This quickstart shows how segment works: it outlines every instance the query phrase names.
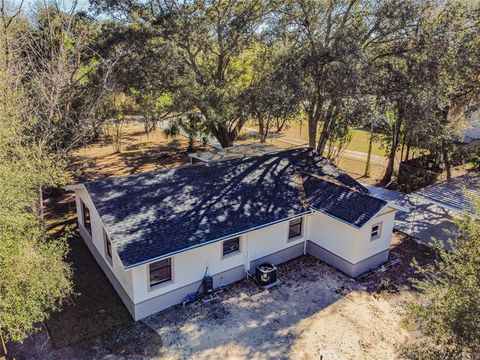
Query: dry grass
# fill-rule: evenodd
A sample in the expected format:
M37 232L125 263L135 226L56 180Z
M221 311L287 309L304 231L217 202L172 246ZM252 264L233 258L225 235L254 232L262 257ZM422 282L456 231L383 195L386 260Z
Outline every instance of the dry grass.
M342 157L338 164L339 167L350 175L357 180L363 183L371 184L375 184L379 182L383 175L385 171L385 167L375 164L371 164L370 177L364 177L366 162L364 161Z
M187 165L189 161L187 150L187 141L184 137L180 136L174 139L166 139L160 128L147 135L144 131L142 126L138 124L134 124L126 127L120 154L115 152L110 138L106 137L101 141L97 143L79 150L72 155L71 168L76 181L83 181L113 176L119 176L142 172L146 172L174 166ZM207 150L201 144L197 144L197 150Z

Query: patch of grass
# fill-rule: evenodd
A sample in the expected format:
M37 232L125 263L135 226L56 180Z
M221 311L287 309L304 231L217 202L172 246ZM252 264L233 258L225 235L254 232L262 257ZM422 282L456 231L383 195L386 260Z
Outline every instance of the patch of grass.
M367 153L370 139L370 134L368 131L360 129L355 129L352 139L347 149L353 151L363 152ZM385 151L385 147L384 149L379 141L374 141L372 145L372 155L386 156Z
M187 151L188 144L186 138L179 136L174 139L166 139L163 134L161 129L156 130L147 135L143 130L143 126L136 124L126 127L122 143L122 149L120 153L115 153L112 145L108 139L78 150L73 154L70 165L75 178L77 182L113 176L119 176L128 175L133 173L146 172L168 167L184 165L189 163ZM197 142L196 149L201 151L209 148Z
M352 140L347 149L351 151L355 151L367 153L370 138L370 134L368 131L361 129L355 129L354 134ZM288 128L282 131L282 135L288 137L308 141L308 126L306 122L300 123L299 121L295 121L290 123ZM385 156L385 150L382 146L381 142L377 140L373 142L372 151L372 155ZM254 122L249 122L246 126L250 128L258 129L258 127ZM320 123L317 130L317 134L320 134L322 126Z

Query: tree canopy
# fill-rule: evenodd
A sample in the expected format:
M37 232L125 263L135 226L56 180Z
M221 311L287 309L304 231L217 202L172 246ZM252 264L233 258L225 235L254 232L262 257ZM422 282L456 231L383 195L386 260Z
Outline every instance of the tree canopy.
M480 225L478 221L480 214L480 198L474 200L474 214L464 214L457 222L459 229L459 236L449 241L449 250L439 243L434 246L439 254L438 260L424 268L415 263L419 278L415 279L414 283L421 293L420 303L411 303L408 308L408 320L414 324L418 330L420 335L415 342L408 344L405 349L405 355L412 359L476 359L480 351L480 285Z

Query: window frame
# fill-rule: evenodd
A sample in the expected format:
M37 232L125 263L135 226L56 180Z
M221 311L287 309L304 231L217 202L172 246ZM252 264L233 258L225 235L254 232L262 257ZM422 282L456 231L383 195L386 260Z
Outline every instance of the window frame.
M84 228L88 233L91 237L92 235L92 219L90 210L87 206L83 200L79 200L81 201L82 223L82 224ZM87 218L86 214L88 213L88 227L87 224Z
M304 225L304 218L302 217L297 217L299 218L291 219L288 224L287 240L288 242L297 240L303 237ZM290 231L292 227L293 226L300 226L299 233L293 236L290 236ZM292 224L293 221L296 221L299 220L301 221L298 223Z
M237 236L237 237L230 238L222 241L221 244L221 251L222 259L228 257L234 256L241 253L241 244L242 240L241 236ZM231 251L227 253L224 252L224 247L225 243L233 240L237 240L238 242L238 248L235 250Z
M105 253L105 257L110 264L113 265L112 245L112 243L105 230L104 228L103 230L104 247Z
M174 279L173 264L174 264L173 257L168 257L170 258L165 258L148 264L147 269L147 274L148 286L149 290L153 290L163 286L169 285L173 283ZM152 284L151 273L152 273L151 268L152 265L162 261L167 261L169 262L167 266L164 266L159 269L155 270L160 270L168 267L170 270L169 278L161 281L154 284Z
M382 227L382 222L378 223L376 223L371 226L370 233L370 240L371 242L379 239L380 237L381 239ZM376 227L378 227L378 230L376 230L377 234L375 235L373 234L375 230L373 229Z

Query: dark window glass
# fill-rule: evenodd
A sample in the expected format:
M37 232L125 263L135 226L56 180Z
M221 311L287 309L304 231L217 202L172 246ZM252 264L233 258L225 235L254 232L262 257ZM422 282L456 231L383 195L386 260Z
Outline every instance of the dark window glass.
M160 261L158 261L149 265L150 281L150 286L154 286L171 280L171 257Z
M301 236L302 232L302 218L298 218L291 221L290 220L289 229L289 234L288 238L291 239L296 237Z
M225 255L239 251L239 246L240 238L238 237L236 238L230 239L223 242L223 254L225 257Z
M372 225L371 238L371 239L375 239L379 238L380 234L380 225L378 224L373 226Z
M106 253L109 258L112 259L111 241L110 240L108 236L104 230L104 235L105 245Z
M91 221L90 212L87 206L82 202L82 206L83 222L85 228L91 236Z

